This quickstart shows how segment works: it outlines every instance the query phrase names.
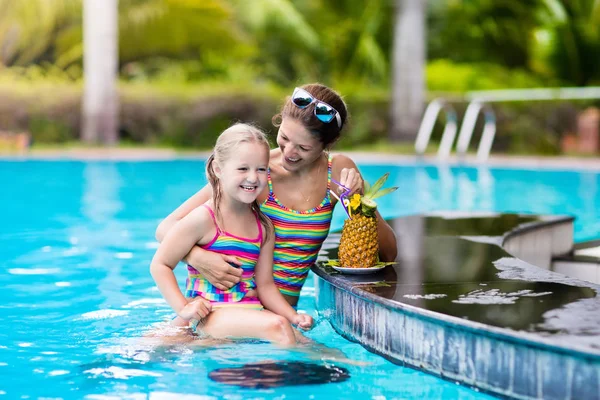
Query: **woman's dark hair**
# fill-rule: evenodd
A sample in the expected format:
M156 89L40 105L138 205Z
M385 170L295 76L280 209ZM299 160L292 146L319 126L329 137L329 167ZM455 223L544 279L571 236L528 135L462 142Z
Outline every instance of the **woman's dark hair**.
M346 105L339 94L332 89L324 85L317 83L300 86L316 99L325 102L334 108L338 112L341 119L341 126L338 126L337 119L333 118L329 123L324 123L315 116L314 111L315 103L311 104L305 108L298 108L292 101L291 96L287 98L280 113L276 115L272 119L274 126L278 127L281 123L282 119L287 117L295 119L304 125L308 131L317 137L324 147L327 147L335 142L340 136L342 130L346 124L348 116Z

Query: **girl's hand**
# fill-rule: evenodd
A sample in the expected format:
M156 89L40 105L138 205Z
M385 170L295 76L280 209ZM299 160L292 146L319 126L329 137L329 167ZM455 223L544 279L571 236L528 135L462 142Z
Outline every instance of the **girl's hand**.
M205 317L210 313L211 309L211 303L207 300L201 297L197 297L192 300L179 311L177 315L187 321L194 319L199 320Z
M217 253L203 249L195 245L186 258L187 263L190 265L206 278L209 282L219 289L226 290L231 288L239 282L242 274L242 269L231 265L241 266L242 263L235 257Z
M310 315L306 314L295 314L290 321L293 324L304 330L308 330L312 328L313 324L313 319Z
M363 193L363 180L359 172L354 168L343 168L340 173L340 177L339 182L351 190L348 196L349 196L355 193ZM345 190L339 186L338 190L338 194L342 194Z

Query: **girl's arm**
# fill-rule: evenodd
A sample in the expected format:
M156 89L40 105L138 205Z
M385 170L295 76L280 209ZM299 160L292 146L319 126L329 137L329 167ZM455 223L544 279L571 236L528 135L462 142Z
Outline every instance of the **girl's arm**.
M161 293L167 302L178 315L185 319L200 318L206 315L194 315L204 303L200 302L189 303L182 293L179 287L173 271L181 259L199 242L206 240L207 236L216 232L211 217L206 209L199 207L188 214L169 230L156 252L151 263L150 271Z
M274 233L272 228L269 236L269 240L262 245L259 258L255 270L255 279L258 296L263 306L267 309L275 313L284 317L293 324L297 324L304 329L309 329L312 325L312 318L305 314L298 314L294 308L287 302L275 284L273 278L273 269Z
M232 287L239 282L242 272L240 268L233 267L228 263L241 264L236 257L223 255L205 250L197 246L192 246L189 251L180 260L184 260L201 274L211 283L216 287L222 290L226 290ZM155 233L156 239L160 242L164 239L167 234L178 222L192 211L209 200L212 196L212 189L210 185L207 185L191 197L165 218L158 226Z
M346 156L337 154L335 157L335 161L336 170L340 171L338 180L343 185L352 189L352 193L357 192L364 193L364 182L354 161ZM397 256L397 243L395 234L392 228L382 217L378 210L376 212L379 243L379 256L381 261L386 262L390 262L395 260ZM336 185L332 185L332 190L338 189ZM335 192L339 195L341 193Z

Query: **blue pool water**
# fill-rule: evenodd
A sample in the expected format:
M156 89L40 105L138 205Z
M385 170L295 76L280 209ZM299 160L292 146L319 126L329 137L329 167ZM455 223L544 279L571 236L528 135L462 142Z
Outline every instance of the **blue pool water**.
M338 336L326 321L316 318L316 326L307 336L329 347L339 349L349 358L365 365L332 362L321 349L283 350L263 343L245 343L198 350L183 346L159 350L141 339L142 335L172 315L155 287L147 269L155 248L154 230L159 220L205 183L202 161L144 162L86 162L0 161L2 223L0 227L0 256L3 261L0 278L0 394L8 398L179 398L200 399L319 398L378 399L405 398L434 399L482 399L490 397L478 392L387 361ZM360 168L370 181L390 170L390 183L401 189L380 201L381 213L389 217L435 210L498 211L576 214L576 240L600 238L598 215L600 208L599 177L597 173L463 168L441 169L431 166L366 166ZM242 389L209 380L210 371L265 361L302 361L323 366L337 365L346 369L351 378L342 382L266 389ZM317 318L314 306L314 285L309 277L299 308ZM334 227L341 227L343 215L336 210ZM183 283L185 268L177 268L178 279Z

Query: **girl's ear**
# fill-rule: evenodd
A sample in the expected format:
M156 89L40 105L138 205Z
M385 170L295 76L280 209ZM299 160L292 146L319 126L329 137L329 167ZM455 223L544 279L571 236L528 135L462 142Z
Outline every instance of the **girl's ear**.
M218 178L220 178L221 170L218 163L215 161L214 160L212 165L213 171L217 177Z

